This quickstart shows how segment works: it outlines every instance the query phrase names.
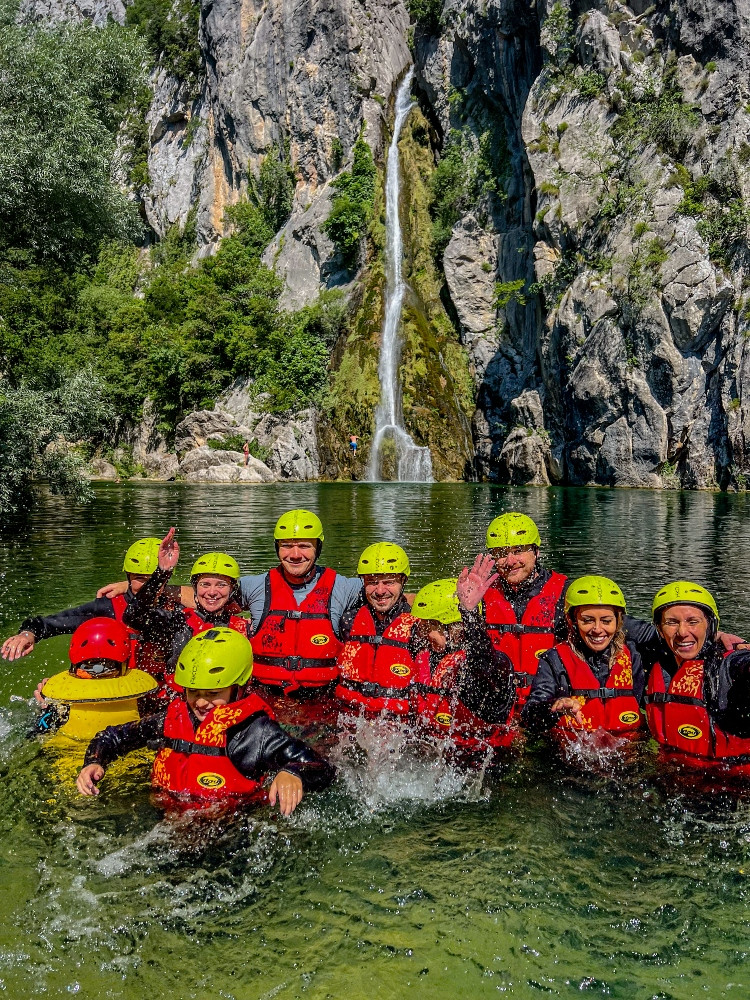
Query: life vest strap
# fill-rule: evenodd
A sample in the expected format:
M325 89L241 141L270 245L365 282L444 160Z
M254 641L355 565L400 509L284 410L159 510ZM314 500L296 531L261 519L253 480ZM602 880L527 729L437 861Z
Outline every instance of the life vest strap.
M596 689L572 689L571 696L583 697L587 699L593 699L608 700L619 697L633 697L633 688L613 688L601 687Z
M227 755L225 747L220 747L210 746L187 740L175 738L166 738L166 746L178 753L187 754L199 754L205 756L222 757Z
M407 649L409 645L408 641L398 640L385 636L370 635L350 635L346 641L371 645L376 647L387 646L403 649Z
M285 669L291 671L299 671L307 669L311 669L330 668L335 662L335 657L331 657L326 659L320 658L308 658L297 656L273 656L266 654L257 654L253 659L255 664L271 666Z
M440 697L448 697L455 692L448 688L436 687L426 683L416 682L410 687L419 694L430 695L436 695Z
M325 620L330 618L329 614L308 612L297 610L280 610L270 609L268 613L268 617L277 617L285 619L298 620Z
M519 672L514 672L513 680L516 687L524 687L531 686L533 682L533 675L523 672L517 671Z
M369 698L389 698L408 699L409 693L418 686L414 684L401 688L389 688L370 681L364 682L342 677L339 681L339 685L345 689L351 690L361 694Z
M552 626L544 626L528 625L517 623L496 624L490 623L487 627L501 634L510 634L519 637L525 634L549 634L552 630Z
M669 703L688 705L701 707L705 707L705 701L701 699L689 696L676 694L671 694L668 692L652 692L645 695L645 702L648 704L655 704L659 705Z

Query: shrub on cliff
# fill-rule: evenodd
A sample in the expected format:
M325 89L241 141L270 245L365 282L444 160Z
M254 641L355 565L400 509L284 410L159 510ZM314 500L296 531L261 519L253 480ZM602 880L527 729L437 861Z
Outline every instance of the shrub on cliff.
M375 186L376 169L369 146L361 136L353 146L353 163L351 171L345 171L333 182L337 193L333 200L332 208L323 228L335 245L348 267L353 268L356 264L361 242L367 231L372 215Z

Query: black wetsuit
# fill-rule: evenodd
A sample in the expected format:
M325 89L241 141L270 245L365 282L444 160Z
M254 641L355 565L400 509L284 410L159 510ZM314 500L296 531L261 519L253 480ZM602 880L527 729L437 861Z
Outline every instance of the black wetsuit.
M157 569L128 606L123 616L124 623L138 630L145 641L154 643L163 651L169 672L173 672L181 651L194 634L188 624L183 608L172 609L161 607L155 604L159 593L171 576L171 572ZM231 616L241 610L232 601L218 612L211 614L198 607L194 611L206 624L206 628L217 625L227 625ZM246 635L250 636L251 624L248 618Z
M73 608L50 615L28 617L21 624L19 632L30 631L38 641L65 634L71 634L82 624L96 617L117 618L111 598L103 597ZM180 587L167 587L163 594L156 593L155 598L163 607L180 607ZM129 588L124 597L128 608L136 599Z
M244 777L259 779L266 774L284 770L302 779L304 791L319 791L327 787L335 776L335 768L305 743L287 735L279 725L262 711L228 729L226 744L227 758ZM134 750L146 747L157 750L167 746L164 730L167 709L138 721L107 728L93 739L86 750L84 766L96 763L105 768L115 760ZM194 728L198 727L198 721L188 709Z

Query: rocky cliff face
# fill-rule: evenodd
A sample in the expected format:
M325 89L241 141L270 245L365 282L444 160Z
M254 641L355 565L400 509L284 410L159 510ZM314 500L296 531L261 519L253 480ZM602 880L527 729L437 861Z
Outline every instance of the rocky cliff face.
M293 214L265 258L285 281L284 304L294 309L313 300L321 287L349 282L321 228L330 208L330 180L346 162L361 125L377 157L382 154L389 98L406 66L414 60L420 113L404 142L406 257L413 292L406 315L406 407L419 442L435 442L442 475L458 475L472 449L466 437L466 363L477 395L471 426L475 473L498 481L744 488L750 471L750 295L747 290L750 163L750 3L734 0L712 6L686 0L648 6L645 1L445 0L439 19L410 26L404 0L269 0L202 0L198 42L204 72L188 85L162 70L154 75L145 213L160 236L195 209L201 252L209 252L222 233L223 210L241 195L269 149L287 147L297 175ZM372 382L380 303L376 238L366 266L349 290L360 307L335 355L332 400L341 412L324 416L322 459L305 436L293 475L336 474L345 465L345 431L364 432L377 394ZM463 191L446 217L436 272L427 240L430 177L438 161L454 155L463 166ZM26 17L124 17L119 0L26 0ZM451 323L464 346L458 357Z
M742 2L711 10L679 1L668 8L622 3L539 5L534 14L527 3L460 4L450 8L443 32L418 40L417 53L424 93L445 134L456 122L450 95L480 91L497 102L507 129L510 165L505 212L481 226L471 214L458 222L444 256L446 278L475 371L479 404L474 423L477 457L482 473L509 482L566 482L645 486L744 487L747 473L747 311L746 307L748 143L747 78L749 7ZM498 316L493 323L489 286L495 281Z

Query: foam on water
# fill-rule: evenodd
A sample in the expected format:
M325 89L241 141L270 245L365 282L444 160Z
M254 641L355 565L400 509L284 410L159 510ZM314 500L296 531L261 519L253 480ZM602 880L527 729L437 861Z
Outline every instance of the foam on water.
M339 719L340 739L331 755L350 794L371 813L377 813L402 803L434 804L448 800L476 801L482 797L487 758L483 760L478 768L462 768L450 760L449 753L453 746L448 741L433 738L415 728L413 724L397 719L371 719L341 714Z

